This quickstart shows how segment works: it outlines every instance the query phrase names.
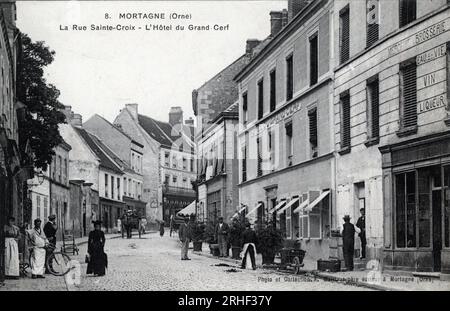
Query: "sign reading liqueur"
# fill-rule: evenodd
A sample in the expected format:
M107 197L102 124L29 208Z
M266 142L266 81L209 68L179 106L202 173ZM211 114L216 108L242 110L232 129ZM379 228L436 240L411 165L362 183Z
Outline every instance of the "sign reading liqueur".
M417 106L417 112L418 114L436 109L443 107L447 107L447 100L446 95L442 94L432 98L419 102Z

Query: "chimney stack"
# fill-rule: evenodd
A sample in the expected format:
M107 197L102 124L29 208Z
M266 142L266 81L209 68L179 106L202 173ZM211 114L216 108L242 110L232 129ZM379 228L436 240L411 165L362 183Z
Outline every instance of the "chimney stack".
M288 11L287 9L283 9L282 14L282 27L285 27L288 23Z
M270 12L271 30L271 37L273 37L275 36L279 33L283 26L283 11L272 11Z
M138 104L136 103L129 103L131 104L126 104L125 107L130 113L135 120L139 119L138 118Z
M177 124L183 125L183 113L182 108L177 106L178 107L171 107L169 113L169 123L172 127L173 126Z
M66 122L76 127L82 127L82 117L80 114L76 114L72 111L72 107L65 104L64 109L60 110L65 116L66 118Z
M288 0L288 20L290 21L302 10L314 0Z
M247 39L246 44L246 54L253 54L254 49L260 44L260 40L256 39Z

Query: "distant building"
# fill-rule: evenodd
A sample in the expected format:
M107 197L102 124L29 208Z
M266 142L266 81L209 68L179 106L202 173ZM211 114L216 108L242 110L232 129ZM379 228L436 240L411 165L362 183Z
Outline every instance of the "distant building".
M147 202L147 215L153 219L163 219L168 222L171 215L182 209L195 199L195 193L190 182L196 179L195 168L193 136L194 126L183 124L183 113L180 107L173 107L169 113L169 122L162 122L146 116L138 114L138 104L127 104L115 119L114 124L121 129L134 140L141 142L144 146L143 151L142 168L144 179L143 201Z

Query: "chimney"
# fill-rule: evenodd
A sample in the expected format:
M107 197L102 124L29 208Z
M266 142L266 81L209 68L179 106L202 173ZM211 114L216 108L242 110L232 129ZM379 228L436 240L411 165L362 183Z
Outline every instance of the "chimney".
M288 23L288 11L287 9L283 9L282 14L282 27L285 27Z
M136 120L138 119L138 104L136 103L125 104L126 109L131 113L132 117Z
M310 3L313 1L311 0L288 0L288 20L290 21L303 9Z
M185 125L190 126L194 126L194 121L192 117L189 117L189 119L185 120Z
M270 12L271 30L271 37L273 37L277 35L279 33L283 26L282 24L283 20L283 11L272 11Z
M169 123L172 127L173 126L177 124L183 124L183 112L181 107L171 107L169 113Z
M259 45L260 41L261 40L255 39L247 39L246 44L246 54L253 54L254 49Z

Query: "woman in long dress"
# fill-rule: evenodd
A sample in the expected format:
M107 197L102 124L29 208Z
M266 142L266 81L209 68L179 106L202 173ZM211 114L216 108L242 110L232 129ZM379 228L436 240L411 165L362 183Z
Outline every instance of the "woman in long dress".
M88 246L89 261L87 268L87 274L92 274L95 276L105 276L105 269L107 266L107 256L104 250L105 240L105 236L103 231L101 231L101 221L94 221L94 230L89 233Z
M12 279L19 279L19 256L17 239L18 239L20 234L19 228L15 224L15 217L8 217L8 224L4 225L5 241L5 277Z
M164 235L164 227L165 223L162 219L159 224L159 232L161 237L165 236Z

